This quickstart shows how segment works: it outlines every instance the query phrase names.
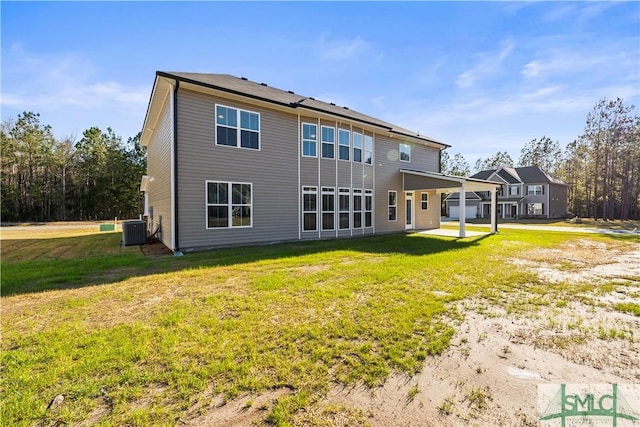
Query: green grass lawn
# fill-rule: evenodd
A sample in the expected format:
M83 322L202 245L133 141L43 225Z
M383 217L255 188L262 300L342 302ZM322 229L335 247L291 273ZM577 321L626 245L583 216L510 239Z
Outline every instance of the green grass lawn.
M505 264L504 258L535 247L550 247L572 239L613 240L600 236L511 230L497 235L459 239L413 234L398 234L355 239L296 243L195 253L182 257L144 257L137 247L119 248L120 233L12 237L2 233L2 421L4 425L29 425L62 422L70 424L88 420L97 425L172 425L195 414L207 399L222 393L227 400L248 393L286 388L291 392L279 400L266 419L274 425L288 425L297 411L312 404L333 385L363 383L373 387L384 383L391 373L418 373L425 359L445 351L463 315L450 303L477 296L495 297L501 292L530 286L542 288L534 275ZM45 411L50 399L64 393L66 402L56 411ZM614 244L623 245L621 237Z

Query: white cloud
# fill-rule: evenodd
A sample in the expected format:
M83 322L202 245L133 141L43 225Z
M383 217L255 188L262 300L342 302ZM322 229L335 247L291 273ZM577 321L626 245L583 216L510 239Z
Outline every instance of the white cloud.
M350 59L369 48L369 44L359 36L352 39L340 40L330 40L327 35L321 37L317 45L319 52L321 58L325 60L343 60Z
M468 70L458 75L456 82L457 87L463 89L473 86L479 80L495 74L502 69L502 62L509 57L515 47L515 41L508 39L502 41L500 48L496 51L492 52L484 52L476 54L477 59L475 64Z
M149 86L128 86L101 76L99 70L87 59L80 55L67 53L61 54L38 55L26 52L17 45L3 59L3 90L0 100L1 106L19 109L56 109L68 106L76 106L89 109L110 106L117 108L127 108L144 109L148 101L150 90Z
M4 115L14 116L24 111L41 112L43 123L54 123L53 130L56 135L80 135L83 130L91 126L97 126L101 128L111 127L122 135L133 136L138 132L143 120L150 94L152 79L145 85L126 85L106 75L92 62L86 56L76 53L36 54L26 51L19 45L15 45L2 53L3 68L2 87L0 102Z

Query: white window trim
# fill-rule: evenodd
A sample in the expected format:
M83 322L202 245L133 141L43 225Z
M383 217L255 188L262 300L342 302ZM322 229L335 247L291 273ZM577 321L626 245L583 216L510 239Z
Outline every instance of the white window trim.
M302 186L302 193L301 197L302 203L302 208L301 212L302 216L301 227L301 231L304 233L314 232L318 232L319 228L318 225L319 217L318 213L319 209L318 186ZM315 211L306 211L304 204L304 194L316 194L316 204ZM316 215L315 228L311 230L305 230L304 227L305 223L304 218L305 213L315 213Z
M318 124L316 123L302 122L300 127L301 131L300 136L301 134L300 144L302 157L313 158L318 158L318 140L319 142L318 133ZM315 151L316 155L308 155L304 154L304 142L312 140L305 140L304 135L304 125L312 126L316 128L315 135L315 144L316 148Z
M334 187L321 187L320 204L320 227L322 231L336 231L336 193ZM324 228L324 219L323 217L325 213L333 213L333 228L330 229ZM333 195L333 204L334 210L324 210L324 195Z
M397 191L393 190L389 190L388 193L387 201L388 205L387 214L387 221L390 222L397 222L398 218L398 204ZM394 207L396 212L395 219L389 219L389 208L391 208ZM396 194L395 195L395 203L396 204L392 205L389 203L389 195L392 193Z
M340 187L338 190L337 208L338 212L337 229L340 231L347 230L351 230L351 210L352 206L351 195L351 190L346 187ZM348 208L346 211L340 209L340 195L346 196L348 201ZM347 213L348 222L348 226L345 228L340 228L340 215Z
M215 180L205 180L205 229L210 230L222 230L246 228L253 228L253 218L254 214L253 203L254 198L253 183L249 182L238 182ZM227 227L208 227L208 210L209 206L225 206L223 205L208 203L208 183L224 184L228 184L228 223ZM247 185L251 186L251 202L249 205L251 214L250 215L250 225L246 226L234 226L232 214L234 204L232 202L232 187L234 184ZM244 204L240 206L245 206Z
M215 104L214 107L215 129L214 136L216 146L234 148L255 151L261 151L262 146L261 142L261 116L259 112L243 109L222 104ZM244 112L258 115L258 148L256 149L241 146L241 131L244 130L255 132L253 129L243 129L241 126L241 112ZM218 119L217 114L217 106L236 110L237 114L236 120L237 126L235 127L224 125L219 125L217 122ZM237 132L236 137L236 145L234 146L222 144L218 144L217 135L217 126L225 127L231 129L236 129Z
M355 226L355 220L351 221L352 229L360 230L360 229L364 228L364 194L362 189L352 189L352 214L354 219L356 213L360 213L360 226L358 227ZM354 209L356 205L355 200L356 195L360 197L360 209L358 210Z
M399 143L399 147L398 151L399 157L398 157L400 161L408 163L412 162L411 161L411 145L406 143ZM408 152L409 158L408 160L403 160L401 154L402 152L401 147L403 147L403 146L408 148Z
M527 185L527 196L539 195L543 195L545 194L544 189L544 185L542 184L530 184L532 185ZM540 189L540 193L537 193L536 190L537 187L541 188ZM534 192L530 192L530 188L533 187L534 187Z
M373 136L364 134L364 141L363 146L364 144L363 153L364 153L363 160L362 164L373 166L374 160L375 162L374 155L374 140ZM371 150L367 150L367 138L371 138ZM370 163L366 162L367 157L367 153L368 151L371 155L371 161Z
M323 125L319 128L321 128L320 137L320 156L325 159L335 160L336 156L336 136L335 127L327 126ZM334 140L332 143L324 141L323 136L324 135L323 130L325 128L333 131ZM333 157L325 157L324 154L323 146L325 143L333 146Z
M364 219L363 223L364 228L373 228L374 221L375 219L373 215L374 204L373 195L373 190L371 189L365 189L364 192L364 206L363 204L364 210ZM366 223L366 215L367 213L371 213L371 225L367 226ZM366 202L367 198L371 198L371 209L367 209L367 206Z
M364 137L363 133L354 131L353 133L352 131L352 159L353 163L357 163L361 164L365 162L363 162L364 155L363 157L364 151ZM356 161L355 158L355 154L356 150L360 150L360 161ZM360 145L358 148L356 145L356 136L360 136Z
M351 131L347 129L338 128L338 142L337 159L344 162L348 162L352 160L351 151L351 145L352 147L351 139L352 141L351 135ZM349 148L347 150L349 157L348 159L341 159L340 156L340 146ZM348 136L348 145L345 145L340 143L340 133L342 132L346 132Z
M420 198L421 210L424 211L428 211L429 209L429 193L425 192L421 192L420 194ZM427 201L423 200L423 195L425 195L427 196L426 200ZM426 201L427 207L425 210L423 203L425 203Z

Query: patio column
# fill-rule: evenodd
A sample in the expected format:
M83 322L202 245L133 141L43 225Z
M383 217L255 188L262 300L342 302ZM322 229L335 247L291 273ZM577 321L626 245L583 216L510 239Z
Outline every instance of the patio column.
M463 238L466 237L465 223L466 217L466 197L465 186L462 182L459 195L459 238Z
M496 197L497 191L494 187L491 191L491 232L496 234L497 230L497 195Z

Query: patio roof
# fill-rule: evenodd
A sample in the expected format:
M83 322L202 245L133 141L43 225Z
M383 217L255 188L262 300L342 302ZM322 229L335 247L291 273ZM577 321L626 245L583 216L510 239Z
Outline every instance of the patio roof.
M459 192L464 184L465 192L482 191L491 191L501 186L501 183L480 179L456 176L442 174L438 173L404 169L400 170L403 176L403 187L404 191L426 190L437 190L444 193L448 193Z

